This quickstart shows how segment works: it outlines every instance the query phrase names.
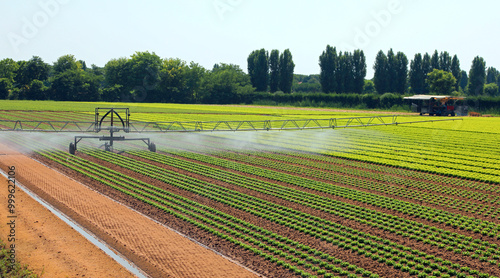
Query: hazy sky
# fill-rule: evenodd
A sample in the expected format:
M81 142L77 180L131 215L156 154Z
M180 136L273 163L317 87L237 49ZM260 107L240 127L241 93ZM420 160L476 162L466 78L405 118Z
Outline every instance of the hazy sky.
M367 58L368 70L367 79L373 76L372 66L376 53L380 50L386 52L390 48L404 52L410 61L417 52L447 51L452 55L457 54L462 68L468 71L474 56L482 56L488 65L500 68L499 33L500 1L488 0L465 1L437 0L312 0L308 1L284 0L154 0L146 1L124 0L26 0L20 1L0 0L0 59L28 60L35 55L52 64L62 55L71 54L90 65L104 66L111 58L128 57L136 51L147 51L154 52L163 58L176 57L188 62L194 61L209 69L218 62L237 64L246 71L248 54L254 49L279 50L290 49L296 66L295 73L306 74L319 74L318 58L328 43L340 50L363 49Z

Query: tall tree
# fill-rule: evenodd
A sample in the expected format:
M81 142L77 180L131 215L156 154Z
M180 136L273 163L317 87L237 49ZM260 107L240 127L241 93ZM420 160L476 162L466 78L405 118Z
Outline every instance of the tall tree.
M247 59L248 68L248 72L252 84L256 89L258 91L267 91L267 89L269 78L269 67L268 54L265 49L256 50L251 52Z
M293 61L292 55L289 49L286 49L280 56L280 85L279 83L280 90L286 93L291 93L293 78L294 69L295 65Z
M202 83L203 79L207 73L206 69L200 65L194 62L191 62L189 66L189 70L187 74L187 79L186 84L187 88L191 94L192 96L192 102L195 103L200 101L200 96L202 88Z
M466 71L464 70L461 71L460 83L460 87L461 87L464 92L468 83L468 76Z
M402 52L398 52L396 55L396 65L395 72L396 72L395 76L394 81L393 80L394 86L393 91L398 93L400 94L404 94L406 90L407 86L408 76L408 59L406 55Z
M425 79L427 79L427 74L433 71L431 57L428 53L425 53L422 60L422 68L423 72L425 75ZM428 94L429 92L429 85L426 83L424 87L424 91L423 92L424 94Z
M353 78L352 67L352 55L348 52L340 52L337 60L337 66L335 72L336 82L337 88L336 93L343 93L350 92L352 89Z
M424 73L422 56L420 53L416 53L414 57L410 64L410 71L409 76L411 89L413 93L418 94L423 94L425 89L426 82L425 81L427 76L425 72Z
M486 64L483 58L478 56L476 56L473 60L471 68L469 74L469 94L472 95L477 96L482 94L483 92L484 87L486 79Z
M382 94L389 91L388 63L387 57L382 50L380 50L377 54L373 68L374 70L374 75L373 80L376 89L379 94Z
M353 77L352 92L360 94L363 92L364 82L366 76L367 68L366 63L366 59L363 51L361 50L355 50L352 57L353 73Z
M336 48L329 45L327 45L326 50L323 51L319 58L320 74L320 82L323 93L330 93L335 92L337 88L336 83L336 77L337 59L337 55Z
M193 96L187 86L187 73L189 69L185 61L171 58L162 60L162 66L160 72L159 94L148 97L148 101L155 102L183 103L187 103L191 102Z
M270 92L273 93L279 90L279 81L280 77L279 70L279 59L280 53L279 55L279 50L275 49L271 51L269 59L270 79L269 83L270 87Z
M459 91L462 74L460 67L460 63L458 58L457 55L454 55L451 64L451 72L457 81L455 88L456 91Z
M128 79L128 87L132 89L131 93L132 93L133 100L138 101L145 100L159 93L157 89L160 79L160 72L162 65L162 59L153 52L146 51L144 52L137 52L130 56L130 75Z
M431 68L432 66L431 72L434 69L442 69L440 68L439 59L439 54L437 50L435 50L431 58Z
M500 76L497 76L497 87L500 88Z
M113 59L109 61L105 64L104 69L105 83L107 88L110 88L109 95L103 95L107 101L130 101L130 92L132 89L129 85L128 77L130 76L131 70L131 64L130 59L123 57L117 59Z
M255 50L249 53L247 60L247 64L248 76L250 77L250 81L255 88L257 85L257 77L255 73L256 69L255 61L257 60L258 50Z
M497 76L499 75L499 71L496 68L492 67L488 67L486 77L486 84L495 83L497 82Z
M388 85L387 92L396 92L396 85L394 81L394 79L397 75L398 63L396 55L395 56L394 52L392 48L388 50L387 57L387 81Z
M259 91L263 92L267 91L268 84L269 80L269 57L268 53L265 49L261 49L258 53L255 63L256 67L255 76L256 74L256 90Z
M451 65L452 61L451 57L447 51L443 51L445 52L441 52L439 58L439 69L451 72Z
M47 80L49 74L50 66L46 63L38 56L34 56L28 61L19 61L19 68L16 77L16 82L22 86L26 86L30 84L34 80L38 80L42 81Z

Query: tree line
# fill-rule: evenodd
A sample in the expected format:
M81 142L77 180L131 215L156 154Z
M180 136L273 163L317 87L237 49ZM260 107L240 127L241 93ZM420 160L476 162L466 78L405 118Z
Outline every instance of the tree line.
M269 51L262 49L252 51L247 58L247 74L237 65L220 63L214 65L211 69L207 69L194 62L189 63L177 58L161 58L153 52L137 52L128 57L112 59L102 67L94 65L88 67L84 61L78 60L72 55L61 56L52 64L45 63L40 57L34 56L29 61L15 61L9 58L0 60L0 99L10 99L85 101L156 102L187 103L213 103L217 104L247 102L259 91L258 99L263 99L261 92L271 94L309 93L344 94L379 94L391 93L396 95L413 94L449 94L473 96L499 96L500 72L493 67L486 68L486 63L482 57L475 57L468 72L462 69L457 55L452 56L447 52L417 53L410 62L404 53L391 50L378 52L373 66L375 76L370 80L366 79L366 58L362 50L340 52L334 47L327 45L326 49L318 56L320 74L306 75L293 74L295 66L291 52L288 48L282 52L276 49Z
M147 52L136 52L132 56L109 60L103 68L95 65L88 67L84 61L78 60L72 55L64 55L51 65L36 56L27 61L15 61L8 58L0 61L0 99L54 100L65 101L96 101L145 102L200 103L237 103L237 95L251 93L255 91L251 84L249 76L237 65L220 63L214 65L212 69L208 70L194 62L188 63L176 58L163 59L154 53Z
M247 59L248 71L252 85L257 91L264 92L268 90L273 93L279 90L285 93L291 93L294 74L294 69L295 65L293 61L292 55L289 49L286 49L281 55L277 49L272 50L270 54L264 48L259 50L255 50L251 52Z
M460 62L456 54L452 56L445 51L439 53L436 49L432 55L428 53L423 54L417 53L411 61L408 69L408 59L404 53L400 52L395 54L391 48L386 55L382 50L378 52L373 68L374 72L373 82L377 92L381 93L414 94L449 94L473 96L499 96L500 78L500 72L493 67L486 68L486 63L482 57L477 56L473 59L471 67L468 73L460 68Z
M391 93L400 95L409 94L448 94L474 96L499 96L500 78L500 72L493 67L486 68L486 62L479 56L475 57L469 72L461 69L457 55L452 56L446 51L439 52L435 50L432 54L426 53L417 53L410 62L404 52L394 52L392 48L385 53L381 50L377 53L373 67L375 76L370 80L366 80L366 58L362 50L355 50L351 52L337 52L337 48L328 45L319 57L320 74L307 76L301 75L292 75L293 69L293 62L290 55L291 70L285 75L279 74L285 70L282 63L283 55L279 56L278 50L273 50L270 56L265 49L252 51L248 57L248 71L253 87L259 92L268 92L273 93L278 90L287 93L313 93L320 92L328 94L334 93L339 94L349 93L362 94L379 93L377 94Z

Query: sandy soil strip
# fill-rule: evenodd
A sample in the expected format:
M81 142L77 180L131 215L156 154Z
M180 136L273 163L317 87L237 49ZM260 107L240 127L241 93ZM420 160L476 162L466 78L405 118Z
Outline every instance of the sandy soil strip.
M257 277L256 275L201 246L134 211L27 157L0 145L0 167L5 171L8 165L16 165L16 178L31 190L104 240L153 277ZM106 260L97 256L99 252L106 256L102 251L91 250L91 243L84 244L76 240L77 236L71 233L72 229L64 223L59 226L54 225L55 219L42 218L40 210L50 214L45 208L24 204L19 207L25 207L25 211L32 211L32 218L21 216L27 214L19 212L19 218L32 226L19 226L18 232L20 239L23 232L26 239L19 242L19 259L37 269L43 269L48 277L90 277L131 277L119 264L113 269L110 262L106 264ZM6 218L6 201L7 189L1 191L2 205L2 217ZM53 265L54 274L49 275L49 265ZM1 230L2 236L7 234L5 230ZM100 274L100 270L109 272ZM41 249L36 254L32 251ZM28 195L24 199L31 199Z
M115 261L52 213L20 189L17 189L15 194L17 219L15 220L16 226L15 232L17 261L28 266L32 270L43 277L135 277ZM0 219L7 219L8 212L7 207L7 181L3 179L0 195ZM7 244L9 228L3 221L0 227L0 238Z

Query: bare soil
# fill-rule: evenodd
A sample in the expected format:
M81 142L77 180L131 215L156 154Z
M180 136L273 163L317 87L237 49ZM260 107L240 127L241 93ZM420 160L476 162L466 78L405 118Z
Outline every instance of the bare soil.
M259 277L257 275L170 229L135 211L32 159L26 156L9 150L7 146L0 146L0 167L4 172L9 165L16 165L16 179L49 203L95 234L141 268L152 277ZM31 225L19 226L19 260L29 265L37 271L43 271L46 277L134 277L101 251L84 239L77 241L78 234L65 224L54 225L56 219L43 216L43 212L47 213L46 209L26 204L23 210L21 204L18 220ZM0 195L5 201L7 190ZM25 212L31 210L31 215ZM26 240L21 240L22 235Z

